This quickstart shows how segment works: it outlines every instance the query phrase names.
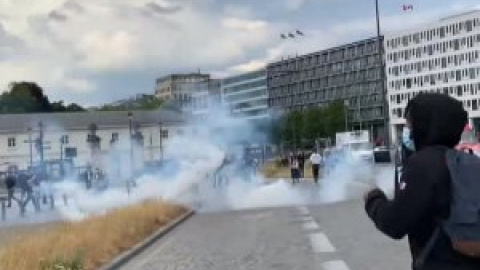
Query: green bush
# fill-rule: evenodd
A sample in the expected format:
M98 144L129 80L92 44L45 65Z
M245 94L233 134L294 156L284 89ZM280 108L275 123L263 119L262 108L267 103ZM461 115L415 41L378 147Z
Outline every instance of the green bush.
M43 261L41 262L41 266L39 270L84 270L84 259L83 252L78 252L76 256L72 258L57 258L53 260L49 261Z

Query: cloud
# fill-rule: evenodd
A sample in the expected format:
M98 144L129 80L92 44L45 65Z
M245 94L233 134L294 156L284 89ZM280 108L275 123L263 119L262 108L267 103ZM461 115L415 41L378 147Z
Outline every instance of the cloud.
M230 68L231 71L240 73L253 71L261 69L266 67L266 63L265 61L257 60L253 60L243 64L237 65Z
M24 0L19 0L15 4L0 2L0 16L5 17L5 31L0 27L0 38L6 33L21 40L26 46L22 52L23 57L2 63L0 70L9 74L1 78L0 84L6 85L12 80L37 80L49 91L57 93L64 92L66 100L73 93L79 94L105 90L95 89L96 85L91 79L99 74L127 74L132 71L139 72L143 70L170 70L174 67L180 70L209 66L218 66L228 62L247 57L249 51L267 46L273 25L267 21L253 18L248 19L214 11L207 1L140 0L136 1L118 0L99 1L93 0L76 1L70 0L46 0L44 5L33 4L29 7ZM13 56L4 52L0 40L0 58ZM54 71L55 76L45 70ZM25 5L25 10L18 11Z
M302 8L307 1L308 0L285 0L285 5L286 9L292 11L296 11Z

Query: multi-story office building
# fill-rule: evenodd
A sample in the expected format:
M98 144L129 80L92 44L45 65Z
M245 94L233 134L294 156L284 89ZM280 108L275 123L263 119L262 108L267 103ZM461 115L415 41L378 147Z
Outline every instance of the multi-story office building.
M462 101L469 114L471 121L478 131L480 126L480 61L479 57L480 49L480 11L473 11L441 19L437 21L411 29L386 35L385 42L387 80L390 121L393 140L398 139L404 124L404 110L409 100L419 93L428 92L435 92L448 94Z
M192 107L192 98L195 93L209 90L210 85L215 85L211 81L210 74L192 73L189 74L173 74L157 79L155 89L155 96L160 99L178 105L183 111L191 111Z
M286 111L294 109L301 109L311 106L323 106L335 101L347 101L349 129L368 129L373 131L373 138L383 137L384 103L384 82L382 78L382 64L379 55L378 38L372 38L313 53L281 61L267 65L269 105L274 108Z
M269 118L268 100L267 81L266 69L259 70L229 77L222 80L221 87L222 88L223 102L233 115L241 118L250 119L264 120Z

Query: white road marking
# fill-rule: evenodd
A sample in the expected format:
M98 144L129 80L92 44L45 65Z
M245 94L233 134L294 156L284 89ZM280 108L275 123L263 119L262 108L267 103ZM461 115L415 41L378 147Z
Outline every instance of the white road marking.
M309 222L313 222L316 221L312 218L314 217L309 216L305 216L301 218L301 222L305 222L305 223Z
M309 215L310 213L307 207L305 206L299 206L301 207L297 207L298 212L301 214L305 215Z
M303 224L303 228L306 230L319 230L319 226L316 222L312 220L313 221L311 221L304 223Z
M335 261L329 261L322 264L322 268L325 270L349 270L349 268L346 263L342 260L337 260Z
M330 252L335 252L335 249L327 237L324 233L312 233L314 234L310 234L310 240L312 247L312 248L315 253Z

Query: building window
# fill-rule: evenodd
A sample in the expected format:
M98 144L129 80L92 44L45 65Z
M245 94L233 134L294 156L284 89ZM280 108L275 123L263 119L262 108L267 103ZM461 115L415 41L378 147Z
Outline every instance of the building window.
M163 139L167 139L168 137L168 130L161 130L161 138Z
M8 140L8 148L12 148L16 147L16 138L12 137L9 137Z
M65 144L69 144L69 136L67 135L62 135L61 139L61 143L67 145Z
M111 140L113 142L115 142L119 140L119 134L117 132L113 132L115 133L112 133Z

